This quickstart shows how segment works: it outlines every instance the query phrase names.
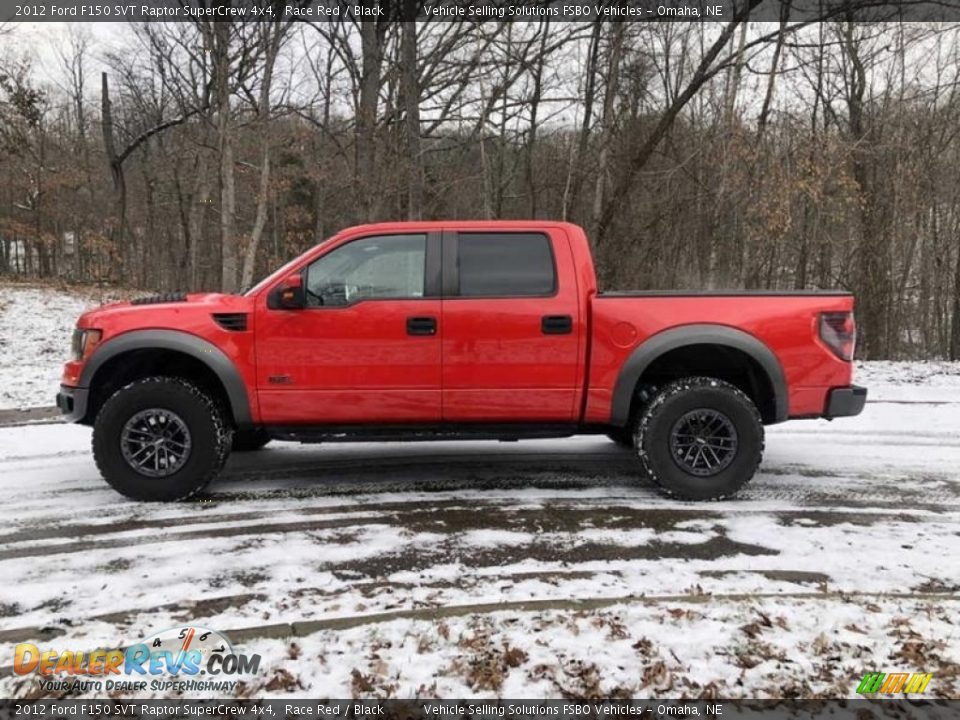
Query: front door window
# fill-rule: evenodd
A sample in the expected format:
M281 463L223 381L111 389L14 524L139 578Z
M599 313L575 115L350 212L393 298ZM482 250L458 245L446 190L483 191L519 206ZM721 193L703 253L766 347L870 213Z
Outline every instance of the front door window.
M416 299L425 297L426 236L422 235L393 235L368 237L351 242L332 251L317 260L307 268L306 291L308 307L339 307L352 305L363 300Z

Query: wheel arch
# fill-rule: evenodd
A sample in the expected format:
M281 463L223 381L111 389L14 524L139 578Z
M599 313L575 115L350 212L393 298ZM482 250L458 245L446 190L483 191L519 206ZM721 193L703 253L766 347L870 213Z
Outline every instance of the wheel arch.
M199 371L209 383L215 379L217 387L211 389L219 393L231 414L235 426L244 427L253 425L249 399L245 384L232 360L216 345L195 335L180 331L152 329L132 331L112 338L98 347L85 365L79 379L79 386L90 390L90 399L86 412L86 420L90 422L98 407L106 398L97 398L97 388L105 385L110 371L115 371L125 359L150 358L151 353L160 353L155 360L162 356L188 358L194 369ZM124 368L126 374L132 377L163 373L165 366L155 367L158 363L154 362L149 369L138 372L132 368Z
M715 348L728 351L729 358L748 357L748 367L744 368L751 376L751 383L763 384L762 387L743 388L759 406L765 423L770 424L786 420L788 415L788 397L786 380L782 366L773 351L759 339L741 330L727 326L712 324L695 324L673 328L656 334L635 348L622 366L614 388L611 412L611 425L627 426L634 410L637 390L649 376L651 370L671 354L676 357L699 348ZM702 367L692 368L690 374L711 374L707 364Z

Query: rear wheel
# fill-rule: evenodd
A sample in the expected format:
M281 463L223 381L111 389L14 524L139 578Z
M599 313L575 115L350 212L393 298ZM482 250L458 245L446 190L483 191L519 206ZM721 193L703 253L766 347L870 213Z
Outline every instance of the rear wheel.
M98 467L105 480L120 493L135 500L168 501L184 499L195 494L208 484L224 465L230 448L231 433L216 402L195 386L179 378L153 377L132 383L120 389L104 403L95 420L93 436L93 454Z
M752 401L734 385L706 376L681 379L664 387L644 409L637 420L637 452L649 477L669 495L691 500L715 500L733 495L754 475L762 457L764 434L760 415Z

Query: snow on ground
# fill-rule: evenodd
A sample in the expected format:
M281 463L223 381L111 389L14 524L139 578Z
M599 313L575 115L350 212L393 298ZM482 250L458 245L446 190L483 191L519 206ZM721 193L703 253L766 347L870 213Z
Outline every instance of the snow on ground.
M287 684L276 694L296 696L307 690L327 692L333 696L370 695L390 697L413 692L419 697L479 698L608 697L849 697L866 667L924 663L927 668L944 661L945 639L929 646L913 637L940 637L953 626L957 607L929 601L902 601L770 599L727 601L722 598L703 602L667 601L654 605L633 602L597 609L553 610L475 614L433 621L400 621L318 633L296 641L267 641L259 648L274 668L271 678L284 678ZM290 668L290 679L276 672L278 665ZM292 652L301 660L294 669L288 659Z
M104 292L92 289L66 291L53 287L0 284L0 409L51 406L58 388L63 364L69 358L71 334L79 316L86 310L112 300L122 294L112 290Z
M870 399L897 402L913 403L920 402L949 402L960 393L960 363L945 361L905 362L883 361L857 362L855 382L870 388Z
M262 654L262 672L225 694L272 696L587 697L605 695L708 697L851 696L864 672L933 672L928 695L960 697L960 471L960 363L863 363L856 381L870 387L870 401L860 418L788 423L770 428L761 472L735 500L704 504L668 501L640 480L632 454L596 436L551 441L307 446L274 442L264 452L232 456L222 477L196 502L155 506L124 500L103 483L89 455L90 429L59 424L0 428L0 502L7 510L0 540L0 696L40 695L33 678L11 676L13 649L21 641L59 650L125 645L165 628L193 625L225 631L239 651ZM22 288L0 290L0 408L47 404L56 384L71 328L84 303ZM48 319L62 313L62 331L52 319L22 342L10 292L20 313Z

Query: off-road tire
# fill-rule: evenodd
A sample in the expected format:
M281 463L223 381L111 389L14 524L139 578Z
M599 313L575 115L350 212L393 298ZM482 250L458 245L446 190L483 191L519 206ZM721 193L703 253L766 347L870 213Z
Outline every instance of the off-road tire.
M764 431L760 415L754 403L740 390L727 382L707 377L691 377L676 381L663 387L637 417L635 429L636 451L648 476L665 494L685 500L718 500L732 496L753 477L761 461L764 447ZM737 448L730 465L708 477L699 476L685 469L680 461L674 459L671 442L671 434L675 425L685 414L701 409L722 413L734 427L737 437Z
M218 403L200 389L185 380L174 377L150 377L130 383L114 393L103 405L95 418L92 443L94 459L103 477L115 490L132 499L144 501L174 501L186 499L201 491L217 474L225 464L231 445L231 430ZM121 451L121 436L125 423L138 412L154 408L172 411L186 424L191 436L191 450L182 467L167 477L150 477L139 472L128 464Z
M630 449L634 448L634 432L628 428L616 428L608 431L606 434L609 439L619 446Z
M232 443L232 452L248 452L257 451L261 449L269 443L271 439L269 435L266 431L260 428L245 430L235 430L233 434Z

